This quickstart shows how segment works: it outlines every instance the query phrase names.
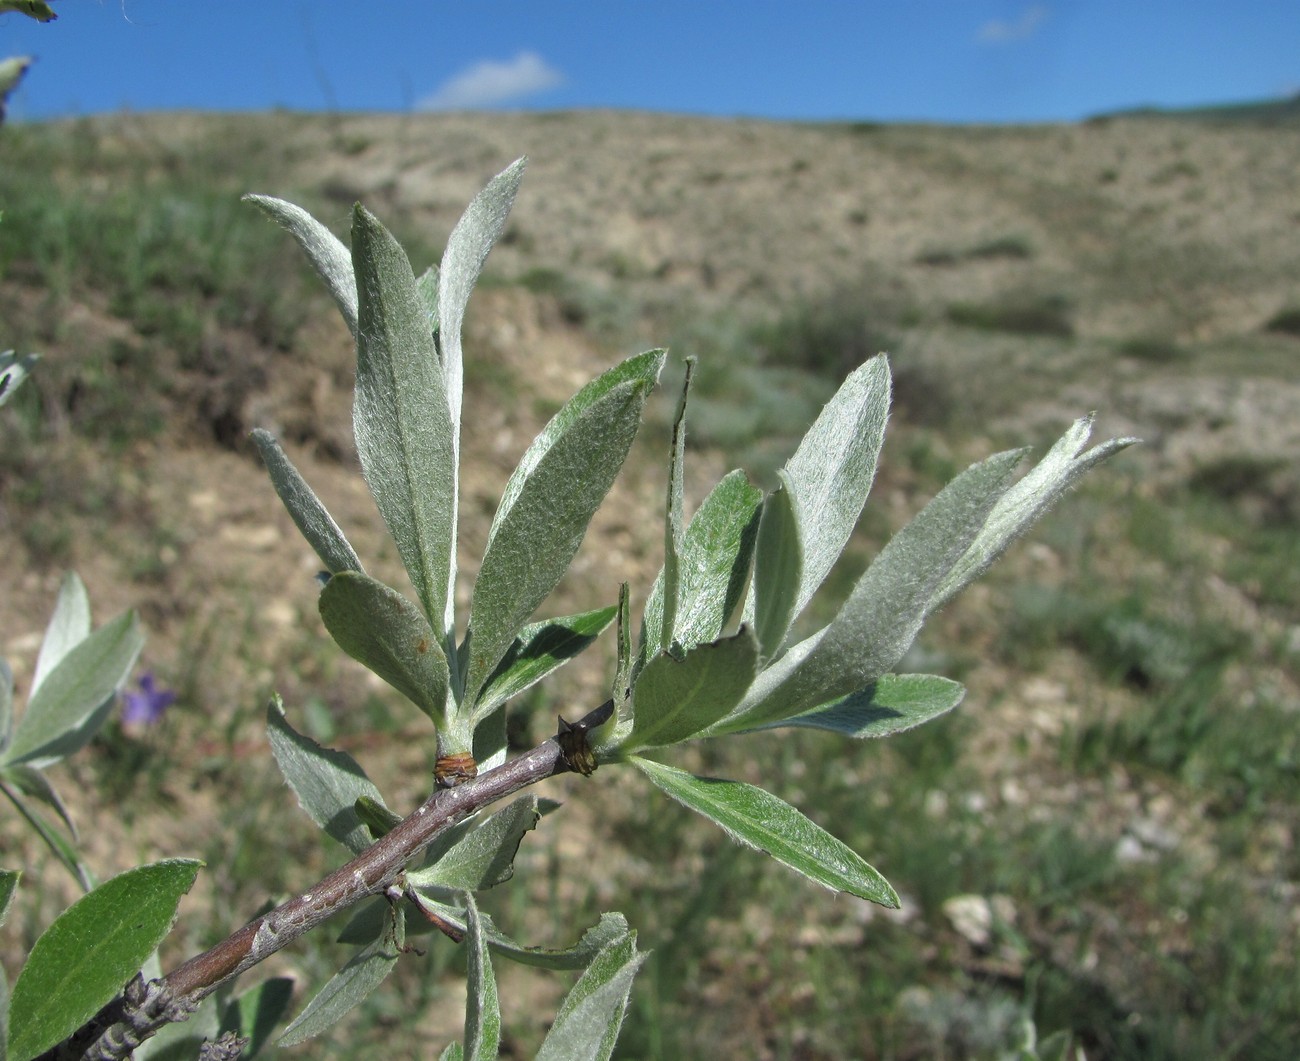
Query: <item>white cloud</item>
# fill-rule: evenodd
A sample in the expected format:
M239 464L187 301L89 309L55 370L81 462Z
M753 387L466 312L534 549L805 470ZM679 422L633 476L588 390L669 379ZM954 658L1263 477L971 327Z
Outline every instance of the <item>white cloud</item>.
M508 61L484 60L472 65L453 76L418 102L417 107L424 110L469 109L488 107L520 99L562 84L565 79L562 73L551 66L537 53L524 50Z
M1026 39L1032 36L1047 19L1050 10L1043 4L1032 4L1024 9L1018 18L1011 20L990 20L979 29L978 40L988 43L1002 43Z

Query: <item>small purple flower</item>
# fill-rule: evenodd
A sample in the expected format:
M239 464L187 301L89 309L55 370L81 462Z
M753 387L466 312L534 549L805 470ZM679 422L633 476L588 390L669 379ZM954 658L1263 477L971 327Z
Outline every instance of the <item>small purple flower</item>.
M166 709L175 702L177 695L173 690L156 688L154 676L151 671L145 671L138 680L139 692L123 692L122 723L131 726L146 726L156 724L161 718Z

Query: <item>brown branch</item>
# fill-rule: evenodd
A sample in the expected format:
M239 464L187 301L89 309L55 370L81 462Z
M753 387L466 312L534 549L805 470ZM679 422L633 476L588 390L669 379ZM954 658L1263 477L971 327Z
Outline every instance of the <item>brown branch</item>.
M452 788L437 789L419 808L350 862L280 906L245 925L223 941L179 966L159 983L169 999L195 1005L224 982L258 964L334 914L374 895L401 896L399 878L407 865L444 830L505 797L549 777L571 771L587 773L594 768L585 739L586 732L606 722L614 711L610 700L571 725L561 720L560 732L527 753ZM122 1017L122 999L117 999L93 1019L95 1038L112 1030L109 1026ZM84 1028L74 1038L83 1038L90 1029Z

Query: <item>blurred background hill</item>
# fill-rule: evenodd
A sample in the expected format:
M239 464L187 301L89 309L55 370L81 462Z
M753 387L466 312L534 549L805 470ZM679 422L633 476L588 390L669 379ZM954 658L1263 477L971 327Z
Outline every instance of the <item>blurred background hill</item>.
M63 570L82 573L100 618L138 605L149 631L146 664L182 699L157 731L107 740L73 765L80 822L108 802L118 823L83 838L102 874L142 857L197 853L211 866L177 947L196 946L338 856L294 823L262 738L263 705L278 689L297 725L358 755L395 805L412 805L429 783L420 720L333 649L314 612L316 561L283 512L246 437L254 426L273 429L365 556L396 581L400 565L358 476L350 429L351 347L346 329L288 237L238 198L253 190L303 204L345 239L350 204L359 199L391 226L422 269L481 183L521 153L532 159L515 211L472 305L468 325L463 564L469 576L502 484L537 428L585 380L620 357L657 344L701 359L689 433L688 506L734 465L765 485L841 377L880 349L891 354L897 398L876 489L837 582L840 594L883 541L957 470L999 448L1050 442L1075 416L1097 409L1099 435L1137 434L1147 441L1104 468L927 630L903 669L935 670L968 684L963 707L923 730L867 747L800 734L694 749L682 760L695 769L765 782L866 855L904 895L896 915L818 892L668 808L616 771L554 785L568 806L523 847L533 872L491 898L496 916L530 939L567 937L600 909L625 909L656 954L637 990L620 1057L996 1057L1027 1013L1043 1033L1064 1029L1093 1057L1289 1057L1300 1028L1296 775L1300 769L1300 378L1300 205L1293 190L1300 145L1293 104L1184 114L1114 114L1075 124L999 127L726 120L612 111L482 115L122 114L5 127L0 137L0 318L5 346L42 352L40 367L0 418L0 536L8 574L0 601L0 643L23 688ZM671 382L549 614L611 602L625 576L642 595L657 568ZM352 1024L350 1046L449 1038L459 1019L449 945L431 943L433 970L418 960ZM603 699L609 651L595 649L590 665L515 707L519 743L545 737L556 713ZM529 1057L560 987L521 976L503 988L513 1056ZM324 975L333 952L325 941L284 961L311 983ZM257 853L268 830L302 859L267 867Z

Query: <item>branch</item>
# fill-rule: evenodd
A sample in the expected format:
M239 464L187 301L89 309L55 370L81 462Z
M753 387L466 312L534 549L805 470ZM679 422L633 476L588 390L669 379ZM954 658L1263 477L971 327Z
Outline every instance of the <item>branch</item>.
M333 915L369 897L384 894L396 900L403 894L398 880L407 865L444 830L513 793L549 777L572 771L588 774L596 767L584 735L609 719L614 711L611 699L572 725L561 719L559 732L527 753L452 788L437 789L420 807L357 857L296 897L249 923L207 951L185 962L158 983L166 998L192 1007L227 980L258 964ZM124 1017L123 999L117 999L72 1038L82 1042L112 1033L112 1025Z

